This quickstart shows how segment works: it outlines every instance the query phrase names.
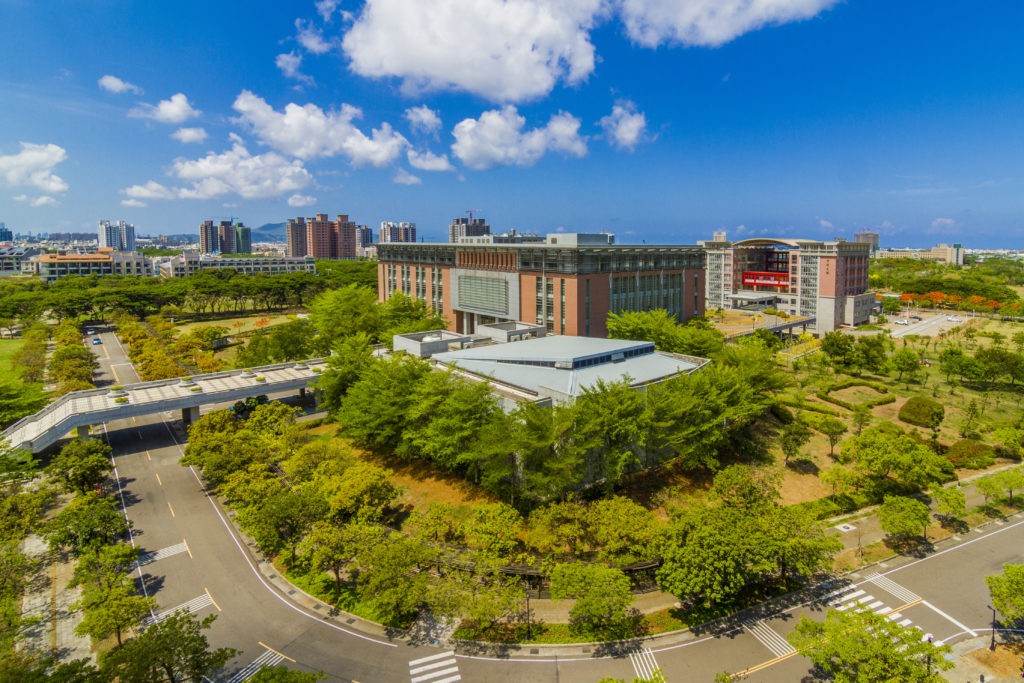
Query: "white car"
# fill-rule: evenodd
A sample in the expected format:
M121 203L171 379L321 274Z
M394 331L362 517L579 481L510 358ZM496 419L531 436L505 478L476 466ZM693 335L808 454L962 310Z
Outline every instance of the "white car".
M905 319L898 319L893 322L898 325L910 325L909 320Z
M963 321L961 318L953 316L948 316L947 319L948 322L954 322L958 323Z

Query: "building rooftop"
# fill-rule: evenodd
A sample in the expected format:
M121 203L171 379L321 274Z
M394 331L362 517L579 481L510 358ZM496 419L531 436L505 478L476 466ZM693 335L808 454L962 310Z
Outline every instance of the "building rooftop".
M534 394L564 401L576 398L588 387L594 386L600 381L613 382L628 378L630 386L637 387L665 380L679 374L688 374L708 363L706 359L666 353L656 350L652 342L560 336L538 338L434 354L433 360L505 384L524 389Z

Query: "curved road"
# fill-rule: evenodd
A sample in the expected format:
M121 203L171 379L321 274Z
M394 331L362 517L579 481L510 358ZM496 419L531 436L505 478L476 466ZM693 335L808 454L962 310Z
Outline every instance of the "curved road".
M173 415L165 414L106 424L128 518L134 523L134 542L152 557L142 568L148 591L165 611L188 603L198 615L219 614L209 636L215 646L232 646L241 652L220 679L241 681L261 664L284 664L300 670L323 670L331 680L361 683L453 683L457 681L561 681L593 683L608 675L628 680L659 665L670 681L710 681L717 672L751 670L751 681L797 681L807 673L809 662L791 652L784 638L801 614L820 616L822 605L802 605L721 634L649 641L643 651L603 658L581 648L564 648L559 651L579 653L556 657L543 647L509 660L451 654L444 650L362 633L352 626L327 622L317 611L298 606L259 573L254 557L227 522L226 513L205 491L193 470L178 464L181 453ZM922 559L900 558L850 576L854 583L830 599L837 605L848 603L893 615L944 641L988 633L987 591L982 577L999 571L1003 562L1020 561L1024 540L1024 521L1011 522L970 533L956 543ZM114 334L105 331L98 351L103 375L118 384L138 379Z

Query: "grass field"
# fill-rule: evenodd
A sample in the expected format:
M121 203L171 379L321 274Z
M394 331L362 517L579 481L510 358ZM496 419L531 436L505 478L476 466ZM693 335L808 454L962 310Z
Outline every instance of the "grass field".
M23 345L25 341L18 339L14 340L0 340L0 381L12 381L20 378L20 371L12 364L12 358Z
M212 320L182 323L175 326L179 335L187 334L191 330L197 327L214 326L228 328L228 334L246 332L257 328L257 323L265 322L260 327L270 326L290 321L296 318L292 315L279 315L249 314L249 315Z

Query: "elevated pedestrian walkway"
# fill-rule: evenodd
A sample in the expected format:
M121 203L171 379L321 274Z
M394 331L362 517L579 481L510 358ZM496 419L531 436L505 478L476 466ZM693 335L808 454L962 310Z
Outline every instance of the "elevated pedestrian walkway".
M306 361L284 363L243 370L235 370L181 378L144 382L117 387L70 392L31 416L26 417L4 430L2 436L12 448L22 448L39 453L74 430L87 430L90 426L106 422L180 409L186 424L198 418L200 406L243 400L255 396L297 391L301 393L316 383L326 366L324 358Z

